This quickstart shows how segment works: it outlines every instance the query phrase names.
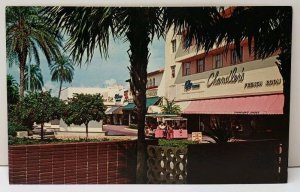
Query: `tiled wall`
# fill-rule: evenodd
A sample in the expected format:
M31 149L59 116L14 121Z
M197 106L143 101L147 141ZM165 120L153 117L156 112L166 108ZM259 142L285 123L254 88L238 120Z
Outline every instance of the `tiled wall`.
M57 144L29 145L15 146L9 146L9 179L11 184L126 184L135 183L136 159L136 141L122 141L120 142L79 143Z

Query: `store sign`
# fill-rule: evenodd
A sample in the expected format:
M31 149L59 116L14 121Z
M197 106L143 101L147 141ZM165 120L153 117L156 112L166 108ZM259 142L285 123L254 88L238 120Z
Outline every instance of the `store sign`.
M200 88L200 84L196 84L191 82L191 80L187 80L184 85L185 92L186 91L198 89Z
M245 89L259 88L263 86L264 84L266 87L270 87L277 86L281 85L281 79L274 79L270 80L266 80L265 82L263 81L249 82L245 83L244 88Z
M125 91L124 92L124 102L127 102L129 98L128 97L128 90L127 90Z
M192 132L192 141L195 141L200 143L201 141L202 143L202 132Z
M149 97L157 96L157 91L159 90L155 89L150 89L152 90L147 90L146 92L146 96Z
M207 88L209 88L213 86L225 85L230 84L242 83L244 80L245 76L244 72L244 68L243 67L241 72L238 72L238 70L236 66L235 68L233 68L227 76L224 76L220 77L220 73L219 71L213 72L210 75L207 81Z
M119 94L115 94L115 98L114 96L116 102L120 102L123 96Z

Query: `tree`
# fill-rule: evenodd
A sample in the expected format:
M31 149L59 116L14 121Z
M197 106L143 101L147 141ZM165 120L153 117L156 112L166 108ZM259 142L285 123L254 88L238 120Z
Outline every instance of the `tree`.
M67 104L63 117L63 119L68 126L72 125L70 124L80 125L84 124L86 128L86 138L88 138L88 126L89 122L93 120L98 122L104 118L105 114L106 106L104 105L102 96L99 94L93 94L95 95L87 94L78 94L74 93L73 98L69 98Z
M101 55L106 58L108 55L108 49L110 34L114 38L121 38L130 43L128 52L130 64L129 70L130 76L130 88L133 94L133 99L137 109L138 135L137 146L137 183L146 183L146 148L144 130L145 125L147 69L149 56L148 46L152 41L155 36L159 38L164 36L166 27L173 23L174 18L180 17L182 20L186 18L193 19L199 18L195 24L197 28L206 31L206 26L211 25L211 21L216 17L214 16L219 14L215 7L189 8L183 8L178 12L173 12L174 8L143 7L145 8L121 7L49 7L45 9L45 14L49 16L50 23L58 29L69 34L69 39L66 48L70 50L74 61L81 64L84 54L89 62L92 59L95 48L98 48Z
M15 122L19 122L23 125L28 126L26 127L32 128L33 123L36 122L37 124L41 124L41 138L43 141L44 137L44 123L48 122L55 119L59 119L64 108L64 103L60 100L58 98L54 97L51 96L50 92L46 91L47 92L38 92L30 93L21 99L20 101L15 108L13 112L14 118L15 118Z
M58 94L58 98L60 98L61 91L63 82L66 82L71 83L73 79L74 73L74 69L73 64L69 58L65 56L62 56L55 62L50 65L50 69L52 77L51 78L52 81L55 81L60 82L59 92Z
M25 72L24 76L25 80L25 90L33 92L37 90L42 90L42 89L44 85L43 78L42 74L41 69L38 65L32 64L25 66Z
M162 113L167 114L180 114L181 110L179 105L176 105L174 99L172 100L168 100L166 97L165 100L166 101L165 105L161 106L162 110Z
M59 34L53 30L53 28L46 24L45 20L45 16L41 15L39 7L6 7L6 52L8 60L9 66L12 66L12 64L18 64L20 69L20 96L23 97L24 95L24 82L25 84L24 76L27 59L29 57L30 61L33 58L38 66L40 64L39 51L40 49L45 56L50 65L52 59L60 57L60 50L62 38Z
M10 107L11 106L17 104L17 103L19 99L19 88L17 83L13 77L12 75L8 74L7 77L7 99L9 109Z

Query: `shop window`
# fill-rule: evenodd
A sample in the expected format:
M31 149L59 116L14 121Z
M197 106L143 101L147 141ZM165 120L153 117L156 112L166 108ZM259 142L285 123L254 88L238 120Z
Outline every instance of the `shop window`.
M233 65L238 64L243 62L243 47L241 47L240 50L240 58L238 55L236 50L232 50L231 53L231 64Z
M171 66L171 77L174 78L175 78L175 70L176 66L174 65L175 66Z
M204 58L197 61L197 73L200 73L205 71L205 62Z
M184 63L183 66L183 75L186 76L191 74L191 63Z
M173 53L176 52L176 39L171 41L172 47L172 51Z
M223 67L223 57L222 56L224 55L220 54L216 54L218 55L213 56L213 60L214 68L219 68Z

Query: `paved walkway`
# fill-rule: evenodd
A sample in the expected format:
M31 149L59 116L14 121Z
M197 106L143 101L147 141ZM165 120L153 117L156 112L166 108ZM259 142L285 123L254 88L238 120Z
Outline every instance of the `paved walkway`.
M103 131L107 131L108 132L107 135L120 135L133 136L137 136L137 130L133 129L129 129L128 126L124 125L112 125L106 124L108 125L103 125Z

